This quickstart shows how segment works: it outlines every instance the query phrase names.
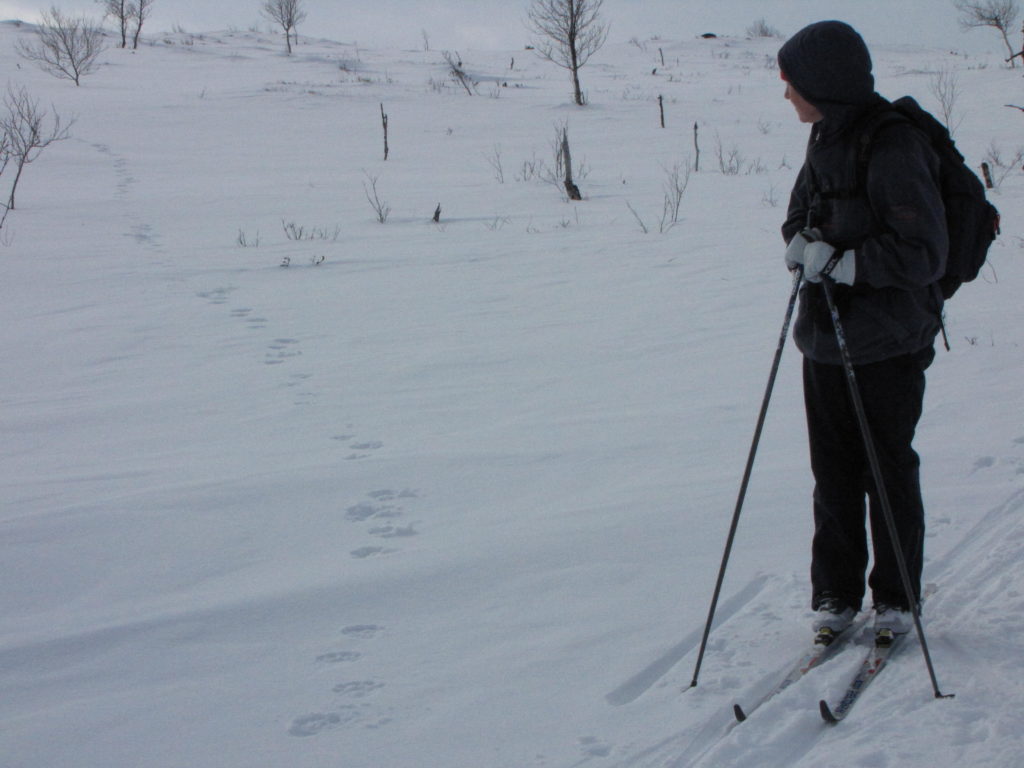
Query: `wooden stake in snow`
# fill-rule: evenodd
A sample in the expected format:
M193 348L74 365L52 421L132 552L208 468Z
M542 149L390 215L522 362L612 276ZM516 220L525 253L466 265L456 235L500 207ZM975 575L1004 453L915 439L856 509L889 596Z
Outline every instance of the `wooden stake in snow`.
M570 200L578 201L583 200L578 186L574 183L572 175L572 163L568 137L567 128L563 128L562 133L561 149L564 166L564 186L567 194Z

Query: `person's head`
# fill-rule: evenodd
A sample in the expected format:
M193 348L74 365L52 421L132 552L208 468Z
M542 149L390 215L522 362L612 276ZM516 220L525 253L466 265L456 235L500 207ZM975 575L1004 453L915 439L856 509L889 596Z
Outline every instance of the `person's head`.
M786 96L793 104L802 122L817 122L834 109L865 105L874 98L874 82L871 58L864 40L850 25L839 21L823 21L809 25L798 32L783 45L778 54L781 78L787 83Z

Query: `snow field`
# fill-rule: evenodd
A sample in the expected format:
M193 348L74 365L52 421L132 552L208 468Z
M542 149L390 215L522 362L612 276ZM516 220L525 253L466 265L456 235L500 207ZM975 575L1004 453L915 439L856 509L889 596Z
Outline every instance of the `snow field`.
M841 729L820 726L815 701L845 676L856 654L841 657L732 730L731 703L770 681L805 638L810 492L796 350L787 348L700 686L686 690L788 290L778 229L805 140L769 62L779 41L665 39L611 45L583 76L591 105L574 109L564 76L523 52L463 52L480 90L473 98L448 82L438 53L368 49L307 39L291 59L254 33L162 36L136 55L114 50L78 90L17 63L12 44L25 28L0 27L0 61L45 104L77 117L72 140L51 147L27 172L3 237L2 554L0 751L9 766L428 766L1015 765L1021 742L1011 714L1024 696L1014 681L1019 662L1022 430L1019 172L992 195L1005 220L987 272L949 305L952 348L933 365L919 439L929 520L927 629L941 683L958 698L933 703L917 649L909 646ZM936 49L875 48L880 91L928 101L928 73L942 62L958 67L963 84L960 147L974 160L994 141L1014 149L1019 115L1002 107L1020 79L996 63ZM554 127L567 120L585 202L568 205L554 185L515 178L535 158L550 164ZM691 175L678 227L657 233L666 167L693 158L693 122L698 122L702 170ZM362 186L373 176L393 212L379 225ZM715 137L746 160L736 176L718 170ZM381 160L380 104L389 115L391 158ZM665 95L668 129L657 127L656 95ZM282 223L302 227L313 239L289 240Z

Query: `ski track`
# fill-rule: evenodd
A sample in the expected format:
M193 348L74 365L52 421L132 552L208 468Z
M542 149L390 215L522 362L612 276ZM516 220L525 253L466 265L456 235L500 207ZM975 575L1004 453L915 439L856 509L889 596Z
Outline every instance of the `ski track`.
M607 702L614 706L622 706L636 700L663 678L673 667L698 647L703 637L703 626L690 634L643 670L606 695ZM736 594L719 604L713 624L713 631L738 613L759 595L770 579L766 575L752 581Z
M879 711L891 711L893 738L876 732L877 740L891 745L906 718L917 718L928 706L928 715L946 722L956 758L950 764L1017 765L1015 713L1024 701L1007 700L993 719L987 703L993 692L1003 689L1002 681L1016 676L1024 645L1010 638L1020 638L1024 629L1024 595L1012 588L1015 572L1024 557L1024 531L1018 521L1024 506L1024 488L984 515L945 555L929 564L925 578L941 578L942 589L928 601L925 628L942 692L955 694L953 699L935 700L928 683L918 641L912 639L889 664L884 679L871 689L847 722L831 728L819 719L816 700L836 695L859 664L866 639L863 635L831 661L762 708L745 723L738 724L725 712L716 712L694 731L681 732L616 764L620 768L714 768L737 765L850 767L850 763L832 757L822 761L819 745L840 754L846 741L861 742L867 738L856 726L857 720L876 721ZM895 768L901 763L899 751L876 750L869 760L859 760L855 765L876 768ZM779 670L743 687L746 695L755 696ZM1019 474L1018 458L1006 462Z
M1015 573L1024 557L1024 530L1018 521L1024 508L1024 487L984 514L953 546L926 566L925 581L942 587L927 602L924 626L942 692L955 694L954 699L934 700L917 640L912 640L890 661L883 681L872 687L848 721L832 728L821 721L816 706L818 699L836 695L856 668L871 637L864 630L834 658L764 706L742 725L734 720L728 701L755 698L770 687L792 660L756 677L747 669L741 673L746 681L738 691L712 691L711 713L700 722L647 745L613 750L615 768L717 768L735 765L850 767L854 764L822 756L820 746L839 755L846 748L863 756L855 764L864 768L895 768L914 751L870 750L866 759L862 742L871 738L857 728L857 720L875 722L886 711L891 719L874 737L890 745L903 737L910 720L926 714L943 722L950 736L951 764L1016 765L1019 759L1015 713L1024 702L1008 699L993 718L988 701L1004 680L1016 676L1024 645L1011 639L1024 636L1024 594L1013 588ZM616 707L634 703L698 646L701 632L694 632L642 671L606 696L607 703ZM768 578L758 578L722 604L715 626L740 617L764 588ZM1024 459L1019 455L1001 458L985 457L974 463L970 474L1002 466L1015 475L1024 474ZM1013 441L1012 453L1024 455L1024 437ZM709 653L706 663L713 667L723 661ZM591 755L573 766L589 763ZM731 661L722 672L728 676Z

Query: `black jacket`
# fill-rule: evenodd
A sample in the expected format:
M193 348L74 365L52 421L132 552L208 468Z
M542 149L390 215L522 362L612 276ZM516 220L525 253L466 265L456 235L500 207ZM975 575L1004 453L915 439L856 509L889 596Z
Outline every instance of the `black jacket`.
M894 122L880 129L873 140L866 169L858 169L857 136L867 117L886 103L873 90L870 59L860 36L841 22L824 22L806 28L788 41L779 54L780 67L792 86L823 113L824 118L813 126L804 163L793 189L782 233L786 243L808 223L819 228L825 241L842 250L854 250L856 262L854 286L836 285L835 295L853 363L864 364L930 348L940 327L941 295L934 284L944 274L948 243L945 214L938 186L938 159L925 136L907 122ZM808 283L802 288L800 308L794 327L794 337L801 352L820 363L842 363L821 285Z

